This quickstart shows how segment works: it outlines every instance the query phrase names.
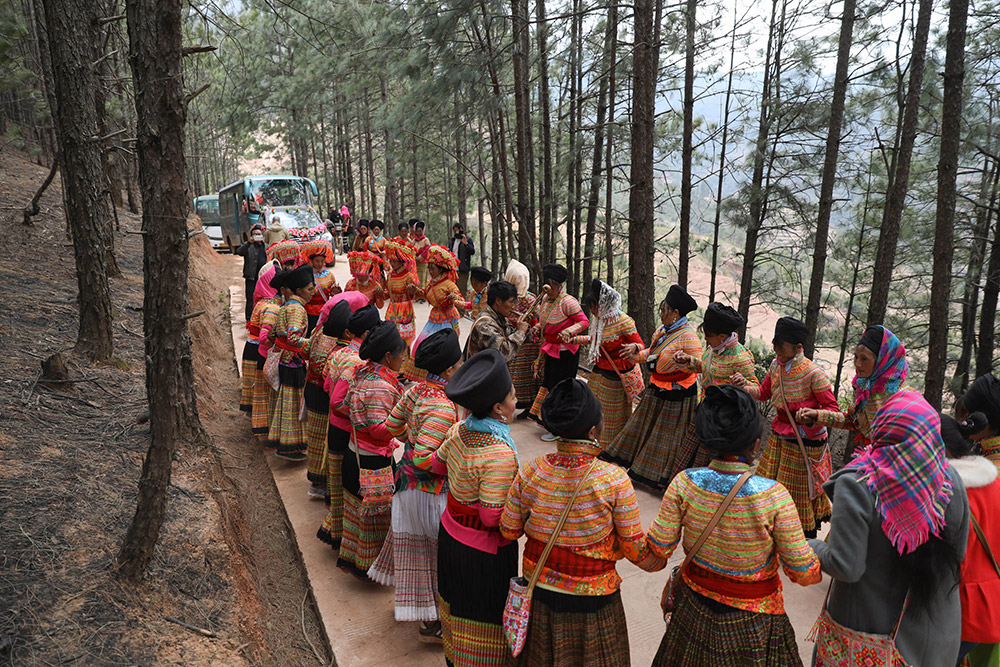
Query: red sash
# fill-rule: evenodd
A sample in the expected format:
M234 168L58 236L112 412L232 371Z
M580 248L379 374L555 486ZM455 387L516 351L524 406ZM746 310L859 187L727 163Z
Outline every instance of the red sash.
M579 555L568 549L554 545L543 567L564 575L581 578L597 576L614 570L616 565L614 561L601 560ZM537 563L545 546L541 542L529 537L524 552L524 558Z
M716 593L729 597L743 599L756 599L766 597L778 591L780 581L777 575L765 580L753 582L742 582L711 571L691 561L685 573L693 583Z
M478 509L464 504L454 499L450 492L447 494L447 510L452 517L459 525L470 528L486 532L492 530L496 530L485 525L480 519Z

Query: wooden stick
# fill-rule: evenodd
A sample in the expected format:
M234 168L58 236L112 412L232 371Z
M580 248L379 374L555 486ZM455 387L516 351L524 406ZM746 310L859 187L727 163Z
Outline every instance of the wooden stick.
M198 633L209 638L216 638L217 634L212 631L194 626L169 616L164 616L164 620L171 622Z

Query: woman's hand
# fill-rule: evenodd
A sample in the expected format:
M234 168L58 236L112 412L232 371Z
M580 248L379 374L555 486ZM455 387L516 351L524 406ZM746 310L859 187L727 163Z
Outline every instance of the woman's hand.
M635 363L640 351L640 345L637 343L628 343L622 346L621 358L623 358L630 363Z
M815 424L818 418L818 410L811 408L800 408L795 415L796 422L807 426L811 426Z
M746 378L742 374L737 372L738 373L733 373L730 377L730 384L731 384L737 387L745 387L747 383Z
M679 365L687 367L691 365L693 360L693 356L683 351L679 350L674 353L673 358L674 362Z

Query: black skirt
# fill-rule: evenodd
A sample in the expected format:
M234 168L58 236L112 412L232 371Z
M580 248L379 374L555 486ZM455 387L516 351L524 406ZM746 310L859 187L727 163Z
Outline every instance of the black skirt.
M244 346L242 354L242 359L245 361L251 361L257 363L258 368L263 368L263 361L264 361L259 352L259 343L247 340Z
M304 393L304 399L307 409L313 412L324 414L329 414L329 395L324 391L322 387L311 382L306 382Z
M301 365L289 365L282 363L279 366L279 380L281 385L293 388L302 388L306 383L306 378L307 372L305 366Z
M576 377L579 366L579 349L576 353L563 350L557 359L545 353L545 362L543 379L541 386L550 390L559 382L565 379Z
M332 424L328 427L327 442L329 453L345 455L349 450L350 433Z
M450 615L484 623L501 624L509 589L510 579L518 575L518 545L516 541L498 548L496 555L466 545L453 538L442 525L438 535L438 578L439 596L450 605Z

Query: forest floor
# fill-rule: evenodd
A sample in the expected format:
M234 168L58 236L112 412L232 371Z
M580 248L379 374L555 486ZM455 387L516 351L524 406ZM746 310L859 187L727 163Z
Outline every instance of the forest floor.
M190 311L207 310L190 322L199 410L212 442L206 447L181 447L175 455L165 523L144 583L137 587L122 585L115 577L114 559L135 510L137 486L149 436L144 377L142 242L139 217L119 209L120 230L115 233L116 256L123 275L112 279L115 354L110 363L94 363L73 353L78 319L73 249L66 235L59 178L41 199L42 212L29 227L21 225L21 211L47 172L14 150L0 149L0 228L5 242L0 264L4 296L0 314L0 581L0 665L306 665L329 664L332 660L264 453L253 445L248 422L237 409L239 390L229 324L228 268L200 233L191 239ZM74 382L59 387L40 380L40 361L60 351ZM210 639L167 620L167 616L217 633Z

